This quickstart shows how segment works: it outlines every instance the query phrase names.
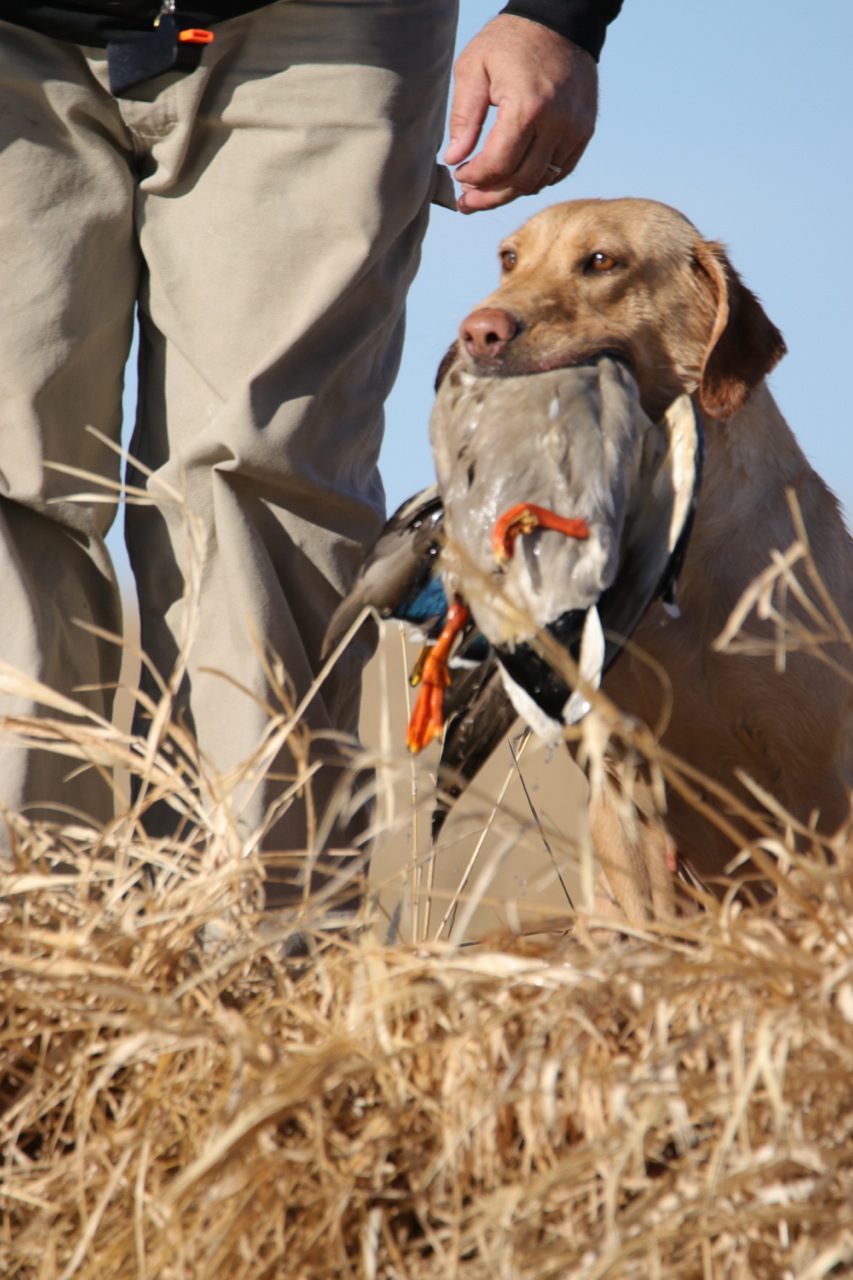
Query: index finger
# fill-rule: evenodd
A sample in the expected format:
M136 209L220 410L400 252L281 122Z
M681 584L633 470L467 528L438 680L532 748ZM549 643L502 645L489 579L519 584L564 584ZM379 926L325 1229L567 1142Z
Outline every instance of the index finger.
M468 186L492 186L506 184L523 162L535 139L535 130L532 124L521 123L518 110L507 97L498 104L498 111L494 123L488 133L481 151L469 161L459 166L455 172L456 179Z

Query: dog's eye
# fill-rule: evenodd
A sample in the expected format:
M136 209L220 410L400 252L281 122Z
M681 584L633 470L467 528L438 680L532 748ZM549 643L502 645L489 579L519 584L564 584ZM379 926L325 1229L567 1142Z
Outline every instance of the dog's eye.
M612 270L617 265L615 259L609 254L603 251L598 251L592 254L585 265L586 272L607 272Z
M503 272L509 272L515 267L517 259L515 251L510 249L505 249L500 252L500 259Z

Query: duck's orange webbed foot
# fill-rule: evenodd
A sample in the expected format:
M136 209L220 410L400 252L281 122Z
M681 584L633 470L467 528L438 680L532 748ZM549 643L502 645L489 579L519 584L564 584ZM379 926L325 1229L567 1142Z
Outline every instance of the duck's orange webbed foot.
M492 547L497 563L503 567L513 556L515 541L519 535L531 532L538 527L554 530L576 539L587 539L590 535L590 529L586 521L581 518L563 517L548 509L529 503L522 502L515 505L502 514L496 522L492 534Z
M457 601L449 606L445 624L435 644L429 651L413 678L413 682L420 682L420 690L407 730L407 744L412 753L418 753L443 732L444 724L443 710L444 704L444 691L450 680L448 661L455 640L469 619L469 609Z

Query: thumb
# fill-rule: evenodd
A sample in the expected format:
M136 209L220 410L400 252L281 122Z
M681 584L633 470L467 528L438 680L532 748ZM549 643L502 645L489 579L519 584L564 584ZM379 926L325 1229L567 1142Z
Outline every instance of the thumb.
M458 164L471 154L477 143L490 106L490 81L483 64L478 61L472 66L470 62L457 62L454 91L449 118L450 141L444 156L444 162L450 165Z

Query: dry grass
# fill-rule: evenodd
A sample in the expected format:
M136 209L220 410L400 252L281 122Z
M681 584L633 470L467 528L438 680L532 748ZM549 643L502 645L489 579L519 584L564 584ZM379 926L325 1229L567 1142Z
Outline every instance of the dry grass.
M237 878L218 887L233 914L230 947L221 957L205 953L197 939L207 903L126 889L95 859L76 880L23 871L4 883L0 1073L3 1103L0 1268L7 1277L453 1277L826 1276L837 1263L853 1264L853 947L849 859L801 878L783 919L729 905L674 927L620 941L564 940L475 948L380 948L369 935L327 943L307 963L281 960L274 932L260 935Z
M184 803L195 824L181 843L150 845L132 809L106 831L39 825L10 814L15 849L0 878L0 1160L0 1274L12 1280L255 1280L357 1277L362 1280L732 1277L818 1277L853 1273L853 847L844 834L802 856L769 802L756 805L754 854L780 887L776 902L759 910L728 897L695 917L620 936L579 923L571 935L493 938L467 948L443 941L385 947L370 906L347 935L316 933L307 960L284 955L295 930L317 924L324 906L308 900L299 918L270 920L257 910L263 868L235 842L224 783L201 774ZM57 723L37 728L67 754L141 773L149 790L181 800L171 764L167 689L156 732L143 742L56 706ZM599 739L634 733L602 705ZM633 741L670 780L671 765L642 734ZM269 744L300 729L285 710L270 728ZM387 777L408 768L392 755L384 764Z

